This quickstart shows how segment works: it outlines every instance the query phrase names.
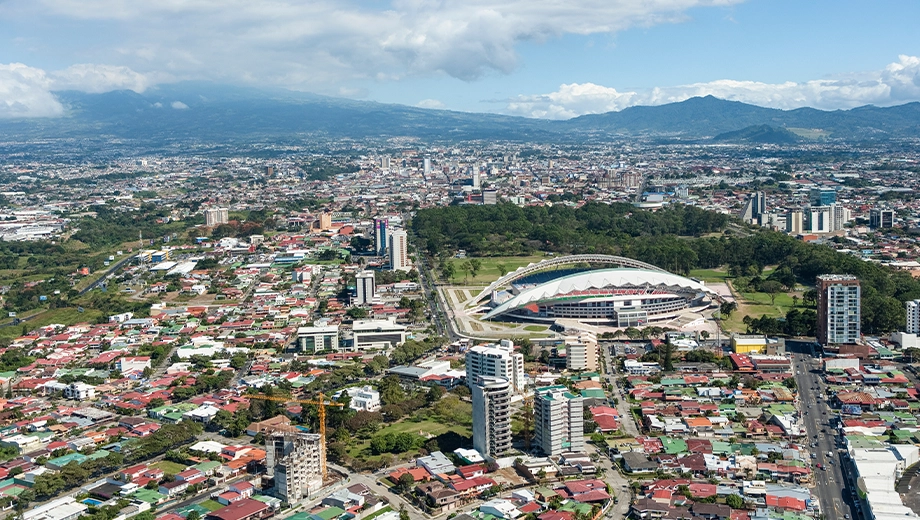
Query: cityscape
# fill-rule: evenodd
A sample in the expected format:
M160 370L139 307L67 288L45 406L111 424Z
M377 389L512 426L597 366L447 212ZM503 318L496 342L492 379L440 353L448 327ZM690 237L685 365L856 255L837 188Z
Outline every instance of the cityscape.
M920 3L790 2L763 0L595 1L237 1L7 0L0 2L0 368L0 520L920 520L920 42L915 36Z

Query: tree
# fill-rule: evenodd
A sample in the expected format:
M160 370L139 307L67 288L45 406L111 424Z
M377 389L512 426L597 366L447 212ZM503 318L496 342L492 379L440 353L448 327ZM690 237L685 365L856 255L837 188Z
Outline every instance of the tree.
M797 387L797 383L793 377L790 377L783 380L783 385L790 389L794 391Z
M731 494L726 497L726 504L733 509L740 509L744 507L744 500L739 495Z
M199 512L196 510L191 510L186 517L186 520L200 520L201 516Z
M397 487L396 485L398 491L404 493L410 490L415 482L414 478L409 472L401 474L397 481Z
M366 309L358 307L352 307L345 313L353 319L360 319L368 317L368 312Z
M405 508L405 507L404 503L400 508L399 515L399 520L410 520L409 514L408 513Z
M728 319L733 312L738 308L737 303L733 301L729 302L721 302L719 310L720 314L723 319Z
M476 277L482 266L481 260L477 258L470 258L469 261L470 270L474 278Z
M776 293L782 292L783 286L780 282L773 280L768 280L760 283L760 291L767 293L770 297L771 305L775 304Z
M450 283L453 279L456 273L456 267L453 262L448 260L442 263L441 268L441 272L442 276L446 281Z

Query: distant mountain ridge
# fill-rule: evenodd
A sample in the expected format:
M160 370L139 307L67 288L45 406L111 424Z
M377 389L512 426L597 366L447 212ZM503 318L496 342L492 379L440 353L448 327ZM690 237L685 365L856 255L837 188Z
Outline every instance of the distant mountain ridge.
M920 102L891 107L866 106L847 110L824 111L811 108L779 110L706 96L658 106L634 106L618 112L580 116L563 122L492 114L470 113L350 100L282 90L263 90L198 83L182 83L157 87L140 94L128 90L96 94L68 91L55 93L67 111L62 118L0 121L0 135L22 138L63 138L126 139L151 143L167 143L179 140L222 141L307 137L356 138L401 136L437 140L461 140L478 139L569 142L623 136L661 136L697 141L791 144L812 135L851 140L874 140L920 136Z

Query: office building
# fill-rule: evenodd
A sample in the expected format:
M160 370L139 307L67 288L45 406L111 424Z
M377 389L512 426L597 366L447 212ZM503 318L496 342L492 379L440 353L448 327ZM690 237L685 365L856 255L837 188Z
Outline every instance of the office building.
M574 371L597 371L598 367L597 354L598 347L596 342L590 341L579 341L566 344L566 369Z
M813 206L829 206L837 202L836 196L836 192L834 189L820 188L811 189L810 196L810 201Z
M785 229L787 233L794 234L800 234L804 232L804 212L800 209L791 209L786 213Z
M488 457L494 457L511 450L511 413L510 404L512 391L510 383L505 378L486 376L478 376L471 387L473 414L473 447L482 455Z
M524 375L524 362L522 354L514 352L514 347L512 341L502 339L501 344L483 345L471 347L466 353L466 376L468 385L472 385L481 376L499 377L509 381L515 393L521 393L524 389L525 384Z
M353 302L356 305L368 305L376 298L375 285L375 275L373 271L365 270L356 274L356 296Z
M556 456L568 452L583 452L585 448L584 433L584 420L583 397L572 394L563 384L535 389L534 401L534 443L546 456Z
M423 172L426 178L431 174L431 160L428 156L423 159Z
M817 326L817 341L822 345L845 344L855 344L860 340L861 298L860 281L853 275L819 275L816 282L818 315Z
M273 495L291 504L295 503L322 487L322 469L325 462L325 452L320 435L307 433L293 429L289 431L276 431L266 436L266 463L268 474L274 478Z
M214 227L223 224L227 224L229 221L229 208L210 208L205 210L204 209L205 225L208 227Z
M479 165L476 163L474 163L471 168L472 186L475 191L481 189L481 181Z
M830 216L831 220L830 224L831 232L839 231L844 229L846 224L851 218L851 211L842 205L834 203L830 205Z
M875 229L885 229L894 227L895 217L895 211L888 209L872 209L870 212L870 228Z
M311 354L324 351L335 352L339 351L339 325L329 325L326 326L299 327L297 330L297 348L300 352Z
M408 255L408 236L406 231L401 229L397 229L390 232L389 245L389 259L391 271L409 271L411 268Z
M760 217L767 212L766 199L765 193L761 191L758 191L751 194L748 199L742 210L741 218L746 222L759 222Z
M388 245L388 229L389 223L387 218L375 218L374 223L375 247L377 256L384 256L386 253Z
M483 205L493 205L497 204L497 191L493 189L491 190L483 190L482 195Z
M327 212L321 212L318 217L318 227L320 231L328 231L332 229L332 214Z
M389 170L391 167L391 158L387 156L379 158L379 162L380 168L384 170Z
M920 334L920 299L909 301L906 302L906 327L905 331L909 334Z
M831 232L831 210L830 206L811 206L805 208L803 225L805 233L827 233Z
M405 342L408 336L407 327L396 323L394 318L390 320L355 320L352 325L353 331L353 339L350 351L375 350L386 350L397 346Z

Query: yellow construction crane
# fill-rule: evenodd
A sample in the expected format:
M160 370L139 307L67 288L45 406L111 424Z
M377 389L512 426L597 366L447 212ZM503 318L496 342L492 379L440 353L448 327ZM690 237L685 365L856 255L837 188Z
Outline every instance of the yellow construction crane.
M309 404L318 406L318 414L319 430L322 452L322 475L324 483L327 478L326 455L326 420L325 406L344 407L344 404L333 401L326 401L324 393L318 393L318 400L305 400L282 396L270 396L262 394L254 394L245 396L251 399L265 400L283 402L295 402L303 404Z

